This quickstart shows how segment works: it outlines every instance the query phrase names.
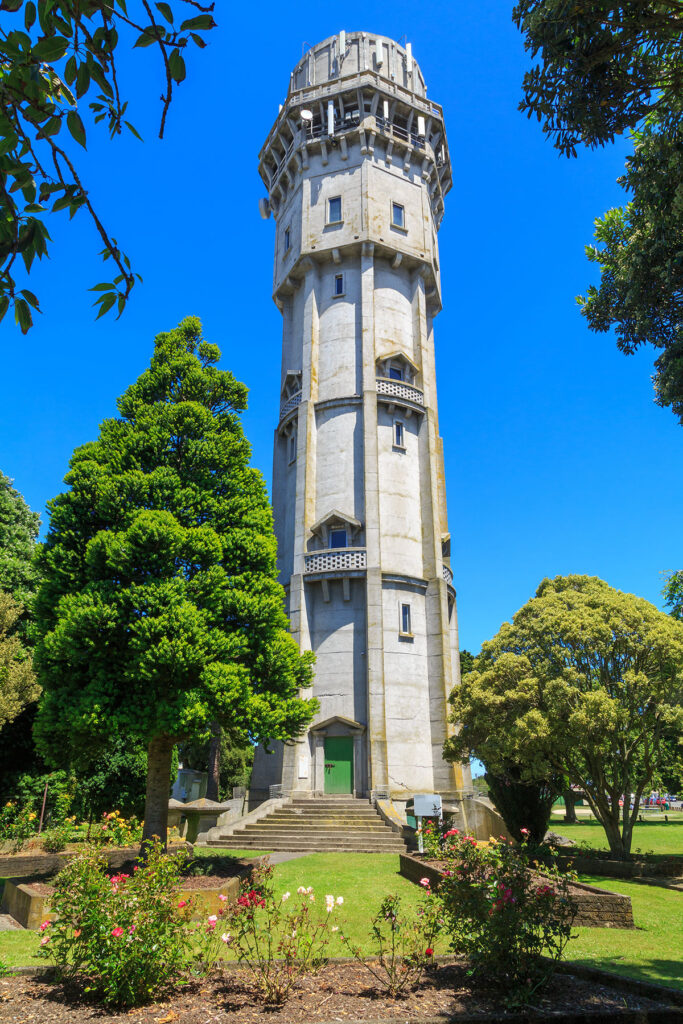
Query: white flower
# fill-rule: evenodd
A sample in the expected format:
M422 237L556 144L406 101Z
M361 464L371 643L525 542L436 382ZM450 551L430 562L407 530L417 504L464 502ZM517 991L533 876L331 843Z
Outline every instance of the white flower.
M297 933L295 929L291 934L291 937L294 938L295 938Z
M285 902L290 896L291 895L289 891L286 891L282 896L282 902Z
M338 896L336 900L336 903L338 906L343 904L344 900L342 896Z
M312 893L309 897L309 901L311 902L315 902L315 895L313 894Z
M298 887L297 892L300 895L307 894L307 891L305 887L302 886Z
M306 894L310 894L313 892L313 888L314 887L310 886L304 890Z
M232 941L232 937L230 933L224 933L221 937L221 941L222 941L227 944L228 944Z
M336 932L339 930L339 926L332 926L331 930L332 932Z
M329 894L325 896L326 903L329 903L334 904L334 896Z

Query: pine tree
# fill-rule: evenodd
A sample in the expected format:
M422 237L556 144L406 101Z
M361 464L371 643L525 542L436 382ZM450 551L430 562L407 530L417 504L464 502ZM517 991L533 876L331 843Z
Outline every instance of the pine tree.
M119 417L102 423L98 439L75 450L65 482L69 488L50 503L51 523L40 561L44 579L36 602L39 638L35 659L44 694L37 724L38 743L55 764L63 764L66 754L73 764L105 744L110 731L145 742L148 754L144 841L155 835L166 837L170 765L174 744L198 736L214 721L253 742L290 738L302 732L316 710L315 701L302 699L299 689L311 685L311 655L301 655L290 634L275 566L276 547L271 512L262 476L249 465L250 450L238 416L246 407L246 389L230 372L217 369L220 350L202 339L200 321L192 316L171 331L157 335L151 365L118 401Z

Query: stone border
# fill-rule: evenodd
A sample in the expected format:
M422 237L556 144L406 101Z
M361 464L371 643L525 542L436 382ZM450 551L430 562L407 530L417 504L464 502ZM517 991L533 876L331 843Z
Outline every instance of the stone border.
M578 910L572 926L581 927L609 927L627 929L634 929L632 906L630 897L605 890L584 883L572 882L572 888L579 891L573 893L578 905ZM432 886L437 886L444 876L440 870L414 856L400 854L400 874L418 885L421 877L428 877Z
M557 972L593 981L617 991L621 990L658 1002L659 1006L648 1009L634 1010L593 1011L559 1014L521 1013L515 1016L506 1014L504 1020L512 1024L600 1024L605 1021L614 1021L618 1024L683 1024L683 991L674 989L651 982L645 982L600 969L566 961L557 965ZM485 1015L464 1015L450 1018L442 1016L409 1021L408 1024L453 1024L501 1024L502 1017L497 1013ZM51 980L55 974L55 967L51 965L42 965L12 968L12 973L19 976L35 976ZM349 1024L387 1024L386 1020L365 1019L355 1020ZM329 963L354 963L354 958L329 958ZM452 961L452 957L447 955L434 958L436 963L447 963ZM336 1021L321 1021L316 1024L337 1024Z
M602 858L581 853L571 854L564 850L558 854L557 861L562 870L574 870L580 873L601 875L605 877L629 879L642 877L683 878L683 858L673 857L663 861L646 861L642 860L622 861Z

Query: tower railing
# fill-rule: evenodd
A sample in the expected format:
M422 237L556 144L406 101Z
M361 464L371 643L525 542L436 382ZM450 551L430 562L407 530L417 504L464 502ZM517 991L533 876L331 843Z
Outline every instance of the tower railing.
M280 420L281 420L301 403L302 397L302 391L300 390L289 397L286 401L281 404L280 411Z
M405 382L391 378L386 378L378 377L376 380L377 391L378 395L382 395L399 399L404 399L421 406L424 406L424 396L423 391Z
M442 567L442 571L443 577L446 582L449 586L453 586L453 573L451 569L447 564L443 563Z
M367 568L366 548L360 548L348 547L316 551L305 555L305 573L312 573L351 570L363 569Z

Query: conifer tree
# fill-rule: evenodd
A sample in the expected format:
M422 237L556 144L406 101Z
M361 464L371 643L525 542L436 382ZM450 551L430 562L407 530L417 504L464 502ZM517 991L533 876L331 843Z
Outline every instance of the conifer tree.
M39 744L55 764L72 763L104 746L111 731L145 742L148 754L144 840L156 835L166 838L170 765L174 744L201 734L214 721L254 742L291 738L304 730L317 706L299 694L311 681L311 654L301 655L289 632L275 566L276 547L269 504L262 476L249 465L250 450L238 416L245 409L247 390L230 372L217 369L220 350L202 339L200 320L190 316L175 329L157 336L151 365L118 401L119 417L103 422L97 439L75 450L65 482L69 488L50 503L51 523L40 561L44 578L37 600L38 641L35 660L44 693L36 729Z

